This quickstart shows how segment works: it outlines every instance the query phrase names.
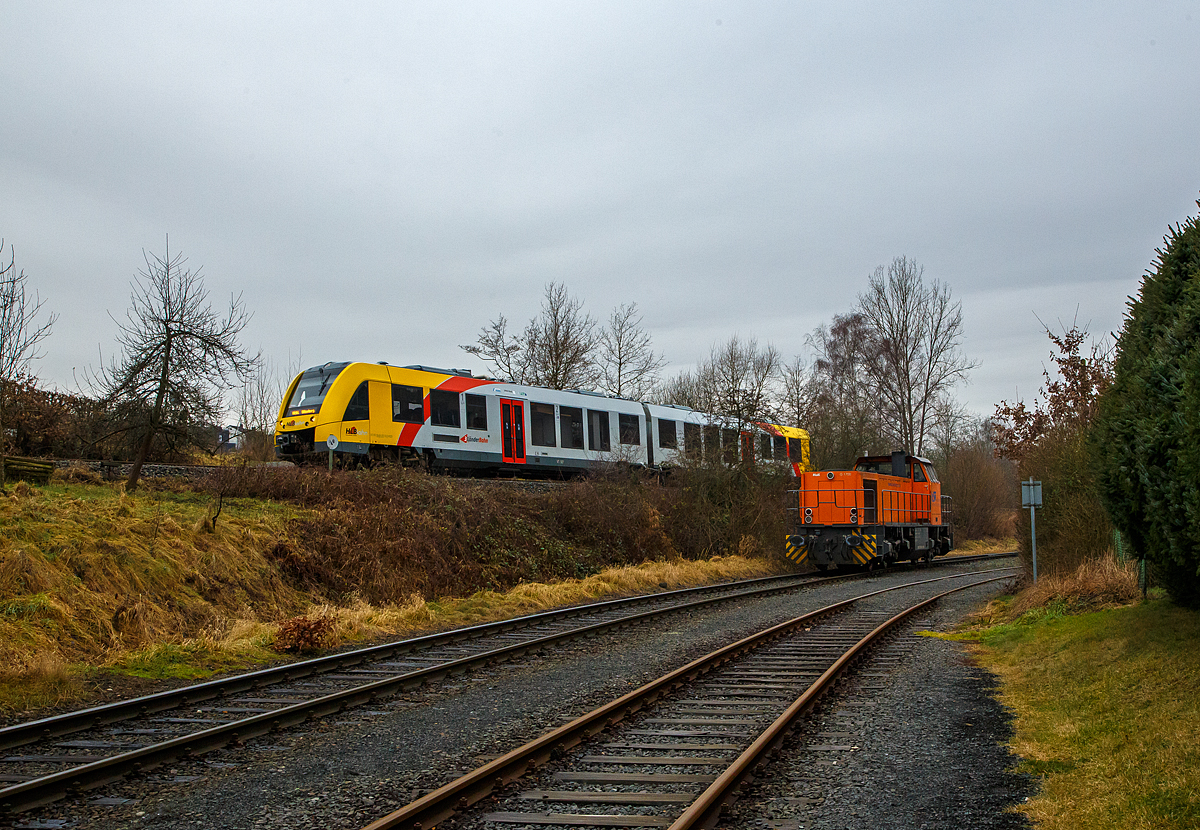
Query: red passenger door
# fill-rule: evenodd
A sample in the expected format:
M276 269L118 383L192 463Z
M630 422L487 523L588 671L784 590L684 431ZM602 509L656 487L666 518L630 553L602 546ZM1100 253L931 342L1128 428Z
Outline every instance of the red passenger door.
M525 448L525 440L523 426L523 401L501 399L502 458L504 462L522 464L526 463Z

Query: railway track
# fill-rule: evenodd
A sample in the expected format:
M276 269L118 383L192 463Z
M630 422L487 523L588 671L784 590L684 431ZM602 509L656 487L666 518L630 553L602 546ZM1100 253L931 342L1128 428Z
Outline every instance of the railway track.
M591 604L435 634L290 664L20 724L0 729L0 769L0 808L9 812L21 811L158 766L177 758L241 743L261 735L375 701L498 662L509 661L575 639L674 612L788 591L816 583L848 578L786 575Z
M742 789L766 773L767 766L799 722L833 683L880 640L945 595L1012 577L1016 568L997 576L995 571L945 576L871 592L770 627L679 668L492 761L367 826L364 830L416 830L433 827L573 826L711 828ZM531 773L537 774L531 789L510 793L509 785ZM907 588L927 591L918 602L896 600ZM964 583L935 594L932 587L950 579ZM489 798L487 811L471 808Z

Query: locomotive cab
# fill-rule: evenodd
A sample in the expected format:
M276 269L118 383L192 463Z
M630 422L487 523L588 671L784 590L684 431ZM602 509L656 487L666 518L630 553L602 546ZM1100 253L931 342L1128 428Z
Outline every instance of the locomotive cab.
M806 472L798 477L799 489L794 491L793 530L784 543L787 557L798 564L810 563L819 570L835 567L876 567L900 561L931 561L934 556L945 554L954 546L949 500L941 495L941 485L930 460L898 451L888 456L868 456L857 459L853 470Z

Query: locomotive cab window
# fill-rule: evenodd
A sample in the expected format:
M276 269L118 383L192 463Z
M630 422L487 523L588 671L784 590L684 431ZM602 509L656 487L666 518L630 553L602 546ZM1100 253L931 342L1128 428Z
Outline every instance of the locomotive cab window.
M588 432L588 449L592 451L602 451L606 452L611 450L610 435L610 420L609 413L604 411L587 410Z
M659 445L664 448L675 449L678 447L678 436L676 422L672 420L660 419L658 421Z
M919 463L914 463L912 466L912 477L915 482L923 482L927 481L924 471L923 465Z
M583 408L561 406L560 411L560 428L562 447L570 449L584 449L585 444L584 435Z
M486 398L480 395L465 394L466 414L466 425L468 429L487 431L488 427Z
M641 445L639 418L636 415L621 413L618 415L619 423L619 436L621 444L630 445Z
M434 389L430 391L430 425L460 428L460 418L459 395L455 392Z
M392 384L392 417L394 422L400 422L420 424L424 422L423 391L421 387Z
M362 381L351 398L344 413L343 420L350 421L369 420L369 402L368 381Z
M529 403L530 419L530 439L533 446L556 447L555 424L555 410L553 404L535 403Z

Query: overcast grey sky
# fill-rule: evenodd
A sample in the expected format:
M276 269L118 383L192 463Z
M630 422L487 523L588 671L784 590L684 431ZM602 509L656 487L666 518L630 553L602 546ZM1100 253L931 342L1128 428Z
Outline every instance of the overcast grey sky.
M636 302L671 371L690 366L733 333L773 342L785 356L801 354L811 329L850 308L875 267L907 254L962 300L967 326L963 349L981 364L959 396L976 412L989 413L996 400L1035 394L1049 346L1037 320L1080 319L1096 334L1114 330L1169 225L1195 213L1200 187L1200 0L1165 2L899 3L711 2L65 3L0 1L0 233L59 320L35 371L61 388L110 351L144 249L162 254L165 236L202 271L217 304L238 290L254 314L246 341L279 363L356 359L484 368L458 349L500 312L519 326L536 312L546 282L563 281L600 318L621 302Z

